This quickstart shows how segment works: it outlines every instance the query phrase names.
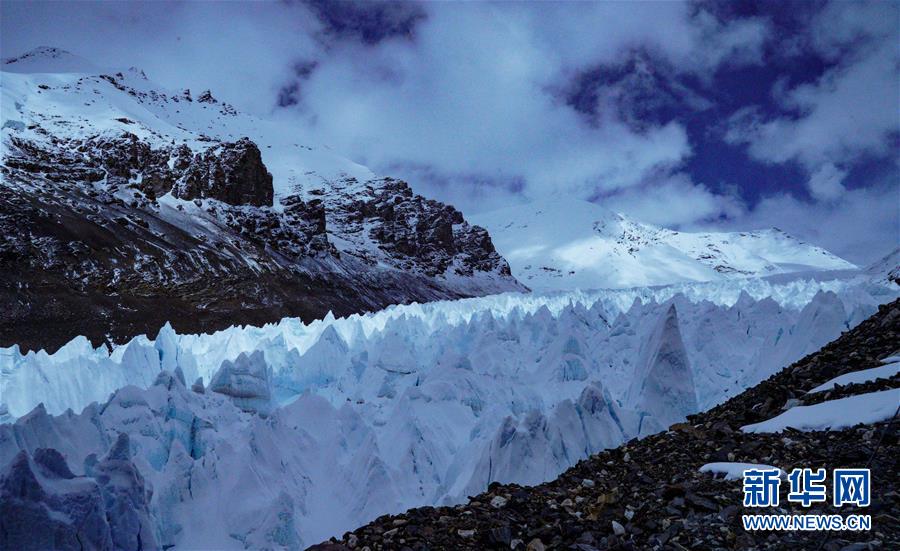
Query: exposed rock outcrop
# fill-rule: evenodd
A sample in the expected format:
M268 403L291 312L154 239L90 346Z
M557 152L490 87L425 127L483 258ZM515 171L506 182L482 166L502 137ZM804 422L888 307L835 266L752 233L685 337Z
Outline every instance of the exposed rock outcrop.
M361 183L351 179L333 183L330 190L317 191L323 198L328 216L334 226L344 228L353 245L352 253L372 264L379 262L377 252L394 260L404 269L420 271L431 277L450 274L459 277L470 277L480 272L496 272L499 277L511 277L508 265L496 251L486 230L466 223L461 213L454 207L414 194L407 182L391 178Z
M321 189L279 197L279 206L273 206L273 181L253 141L217 142L197 152L184 145L159 144L127 132L63 139L47 133L44 140L28 140L11 135L1 169L3 193L0 202L0 300L10 306L0 313L0 344L53 349L80 333L97 342L153 332L170 319L183 331L207 331L239 323L265 323L285 316L322 317L330 310L339 315L380 308L392 303L452 298L525 288L517 283L483 229L468 225L456 209L414 194L406 183L388 179L360 183L326 182Z
M185 170L173 192L175 196L187 200L208 198L215 199L231 205L272 206L274 193L273 178L264 165L259 148L247 137L232 143L224 143L197 154Z
M138 69L104 73L78 56L48 47L3 61L3 157L0 168L0 345L53 350L77 335L86 335L95 343L154 333L169 319L183 332L207 332L238 324L261 324L289 316L311 319L374 310L393 304L465 297L527 289L516 281L484 230L469 225L454 208L416 195L405 182L377 178L371 171L322 148L292 142L290 125L243 114L208 91L163 90Z

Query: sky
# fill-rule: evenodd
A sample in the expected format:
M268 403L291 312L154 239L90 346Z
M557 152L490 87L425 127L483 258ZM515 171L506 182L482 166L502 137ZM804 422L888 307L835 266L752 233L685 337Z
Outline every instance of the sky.
M586 199L650 223L686 230L747 230L775 226L862 265L876 260L900 244L900 2L826 1L443 3L339 2L328 0L269 2L23 2L3 0L0 41L3 58L43 45L61 47L103 66L141 67L151 79L169 88L212 89L217 96L250 113L289 120L305 140L324 145L382 174L404 178L420 193L453 203L466 214L561 195Z

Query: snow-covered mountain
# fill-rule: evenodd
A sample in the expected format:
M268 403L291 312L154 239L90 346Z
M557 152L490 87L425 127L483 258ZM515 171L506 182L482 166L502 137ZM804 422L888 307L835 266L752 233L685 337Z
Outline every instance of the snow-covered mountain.
M0 312L0 343L39 347L58 346L77 334L120 340L155 330L170 319L182 330L208 330L238 323L274 321L284 316L323 317L330 309L340 314L379 309L389 304L471 296L526 289L511 276L506 261L496 253L486 230L468 224L455 208L415 195L405 182L376 176L369 170L316 145L299 143L290 124L251 117L216 99L211 92L167 91L150 81L140 70L106 71L59 49L41 48L2 64L2 193L0 197L0 303L12 305Z
M680 232L638 222L594 203L570 198L559 198L499 209L469 217L476 223L488 229L499 252L508 260L514 276L534 290L609 288L667 284L682 281L710 281L808 271L857 269L854 265L820 248L794 238L777 229L728 233L724 232L702 233Z
M582 200L559 200L511 207L470 218L482 227L470 225L455 208L416 195L405 182L383 177L322 147L299 142L289 124L245 115L206 92L163 90L138 70L106 70L58 48L41 48L3 62L0 225L0 299L12 306L0 313L0 343L37 347L57 347L79 332L96 342L106 339L122 341L171 321L182 331L205 331L239 323L265 323L287 316L321 317L331 310L339 315L380 309L388 304L454 298L526 289L612 288L769 275L800 271L853 269L854 265L775 230L739 233L684 233L642 224Z
M304 323L294 318L261 327L234 327L209 335L181 335L166 326L154 341L142 336L109 351L77 338L53 354L0 349L0 414L13 424L0 425L0 468L7 467L0 489L28 483L50 495L27 503L61 534L77 533L80 517L66 522L64 513L92 510L70 506L109 492L103 472L138 472L120 492L134 497L124 504L111 498L102 507L120 507L105 517L113 524L122 515L131 535L147 529L160 545L190 548L296 548L325 539L386 513L429 504L453 503L484 490L493 481L536 483L550 479L593 452L663 429L686 414L721 402L825 344L900 294L898 289L856 279L796 280L779 283L758 279L621 290L544 294L505 294L479 298L394 307L372 314ZM84 523L99 532L81 539L103 539L103 524Z

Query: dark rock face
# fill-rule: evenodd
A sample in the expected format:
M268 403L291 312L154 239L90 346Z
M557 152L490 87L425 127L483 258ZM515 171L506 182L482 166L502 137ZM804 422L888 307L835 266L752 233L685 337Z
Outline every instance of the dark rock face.
M216 199L231 205L271 206L273 201L273 177L267 170L262 161L260 150L249 138L242 138L236 142L226 143L196 155L173 191L174 196L187 200L207 198Z
M311 549L517 549L521 550L564 549L594 550L615 549L812 549L839 550L895 548L900 539L900 486L896 474L900 468L900 427L896 419L837 431L802 432L789 429L782 434L743 433L740 427L777 416L789 402L802 406L900 386L900 376L808 394L809 390L841 374L878 366L880 359L900 353L900 299L881 307L878 313L835 341L725 403L670 427L667 431L602 452L578 463L553 481L533 487L492 483L487 491L456 507L424 507L378 518L374 522ZM780 484L781 508L749 509L743 507L742 481L721 479L699 470L703 464L720 461L773 465L789 471L793 467L827 468L868 466L871 470L872 504L868 507L833 507L829 501L806 508L787 500L788 484ZM873 530L854 532L788 532L744 531L741 514L871 514Z
M125 186L132 182L149 198L155 198L170 191L175 182L175 173L167 167L169 156L167 151L153 149L134 134L125 133L115 139L99 139L95 141L85 141L76 146L76 152L81 154L96 155L96 161L106 172L107 183L117 186ZM176 154L182 156L178 163L183 164L190 158L190 150L185 147L176 150Z
M352 179L337 183L332 194L334 200L326 202L328 213L337 225L347 228L347 233L356 234L369 227L368 237L381 251L397 260L403 269L421 269L428 277L444 274L449 270L457 276L469 276L482 271L497 271L499 276L511 277L509 266L497 252L486 229L466 223L461 213L453 207L415 194L406 182L388 178L362 184ZM371 264L376 261L365 247L360 247L358 255Z
M181 332L206 332L237 324L262 324L292 315L311 321L331 311L339 315L379 309L391 304L457 298L505 290L525 289L511 277L507 263L494 249L486 230L468 225L456 209L413 194L406 183L388 179L368 182L331 182L322 190L280 197L280 209L273 206L273 182L256 145L246 138L233 142L210 142L209 148L195 152L185 145L152 145L133 133L61 139L47 133L40 143L11 136L0 172L0 345L53 350L77 335L86 335L96 344L110 339L119 342L142 333L153 335L168 320ZM169 193L188 202L162 200ZM338 251L331 238L336 235L344 245Z

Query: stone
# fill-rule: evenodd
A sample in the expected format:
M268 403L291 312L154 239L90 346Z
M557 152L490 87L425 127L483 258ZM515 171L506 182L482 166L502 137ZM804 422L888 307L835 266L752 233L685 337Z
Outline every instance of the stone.
M504 525L497 528L492 528L489 533L489 538L491 542L506 546L510 545L512 532L509 525Z
M502 508L506 505L508 500L503 497L498 495L493 497L490 502L491 506L496 509Z

